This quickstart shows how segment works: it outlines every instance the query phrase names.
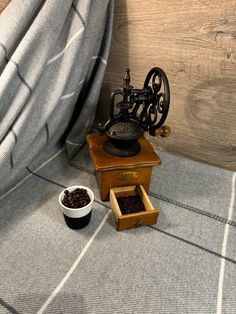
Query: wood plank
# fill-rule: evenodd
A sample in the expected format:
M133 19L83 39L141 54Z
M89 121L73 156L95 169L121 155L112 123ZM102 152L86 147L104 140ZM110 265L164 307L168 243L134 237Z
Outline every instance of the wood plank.
M115 9L114 28L110 55L100 97L97 121L102 122L108 118L109 112L109 101L111 91L120 87L124 71L127 67L131 67L131 84L140 89L147 73L152 66L159 66L165 71L169 79L171 91L171 103L170 112L166 123L171 127L171 136L167 138L152 138L152 142L155 147L173 153L236 171L236 13L236 2L232 0L201 1L193 0L167 0L163 6L163 1L157 0L143 1L139 0L115 1Z
M0 0L0 12L2 12L7 5L11 0Z

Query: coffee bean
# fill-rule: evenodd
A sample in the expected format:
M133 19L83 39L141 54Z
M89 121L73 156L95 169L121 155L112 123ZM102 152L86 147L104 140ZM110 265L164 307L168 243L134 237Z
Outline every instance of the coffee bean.
M62 201L62 204L67 207L72 208L80 208L86 206L90 201L91 200L88 194L86 189L80 188L76 188L76 189L70 192L67 190L64 191L64 197Z
M126 214L133 213L141 211L145 211L145 207L139 195L132 195L130 196L125 196L117 197L118 204L123 215Z

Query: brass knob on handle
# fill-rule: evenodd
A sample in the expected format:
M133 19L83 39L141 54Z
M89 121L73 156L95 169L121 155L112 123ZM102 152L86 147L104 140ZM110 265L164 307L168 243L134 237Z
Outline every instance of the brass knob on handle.
M165 126L160 127L162 128L157 129L155 134L156 136L167 137L171 134L171 130L169 126L163 125Z

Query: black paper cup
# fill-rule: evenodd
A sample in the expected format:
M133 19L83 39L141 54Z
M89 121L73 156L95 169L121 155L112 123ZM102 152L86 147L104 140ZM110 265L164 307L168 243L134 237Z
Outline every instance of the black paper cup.
M69 228L74 229L81 229L85 227L89 224L91 217L92 208L94 200L94 194L91 189L87 187L79 185L75 185L67 188L62 191L59 196L59 203L61 207L64 217L66 223ZM86 189L88 194L90 198L90 203L83 207L77 208L70 208L62 204L62 201L64 197L64 193L66 189L70 192L78 188L83 189Z

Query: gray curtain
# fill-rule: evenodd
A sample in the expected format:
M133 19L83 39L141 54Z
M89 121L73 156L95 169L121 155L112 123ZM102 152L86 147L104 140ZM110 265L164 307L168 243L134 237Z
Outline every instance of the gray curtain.
M92 126L103 77L107 62L111 37L113 13L113 0L79 0L75 1L67 0L26 0L12 0L0 16L0 178L0 195L5 193L26 176L45 160L54 154L62 141L65 141L69 157L73 158L85 141L86 137Z

